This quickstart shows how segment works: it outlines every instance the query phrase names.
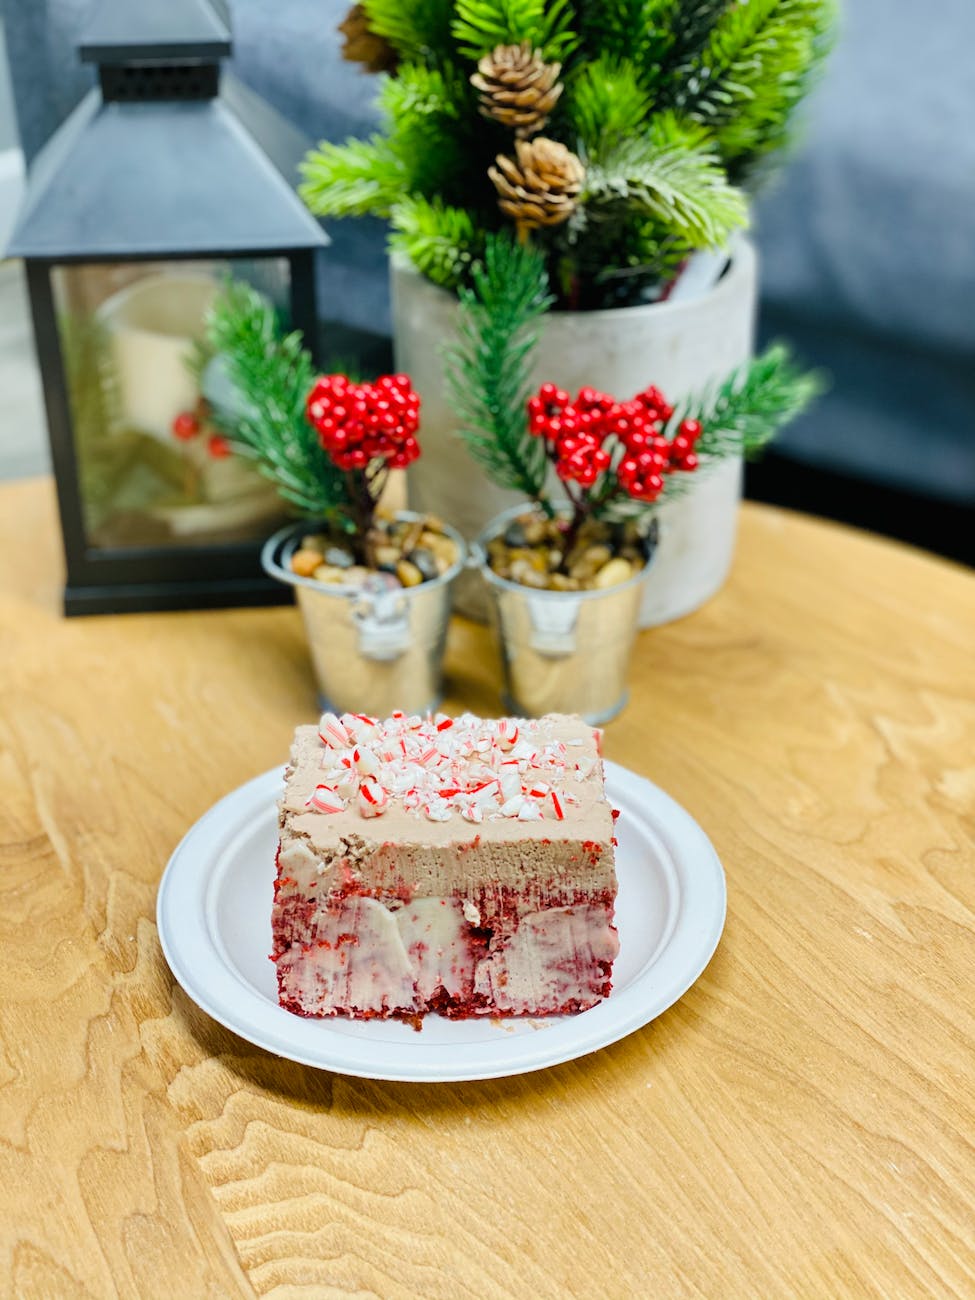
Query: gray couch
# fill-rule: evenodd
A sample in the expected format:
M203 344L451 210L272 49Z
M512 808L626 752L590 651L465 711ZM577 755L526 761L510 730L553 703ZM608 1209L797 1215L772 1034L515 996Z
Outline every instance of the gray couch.
M789 337L804 357L832 373L832 391L814 412L793 426L753 483L757 494L837 514L975 559L960 530L975 534L975 240L971 213L975 203L975 134L970 129L975 102L975 9L970 0L945 0L922 17L907 0L847 0L842 34L824 79L806 111L804 137L788 166L756 204L756 232L763 263L762 334ZM235 38L234 71L314 139L368 133L374 122L374 81L340 59L335 27L347 7L345 0L231 0ZM30 158L90 84L91 72L78 65L73 49L89 0L3 0L21 139ZM378 221L334 222L326 270L327 313L346 324L381 332L389 327L382 230Z

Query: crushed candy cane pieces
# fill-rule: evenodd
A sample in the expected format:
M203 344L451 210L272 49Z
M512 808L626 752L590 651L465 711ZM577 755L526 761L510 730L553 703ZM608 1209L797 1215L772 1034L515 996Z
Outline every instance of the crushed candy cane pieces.
M380 817L395 800L404 810L440 823L457 816L476 825L487 819L516 818L522 821L565 820L567 806L579 806L580 800L564 788L567 781L584 782L599 763L591 754L577 753L583 738L556 739L547 734L543 722L512 719L483 720L466 713L453 718L441 713L425 718L397 711L384 721L365 714L323 712L319 722L322 780L305 806L328 815L355 806L363 817Z

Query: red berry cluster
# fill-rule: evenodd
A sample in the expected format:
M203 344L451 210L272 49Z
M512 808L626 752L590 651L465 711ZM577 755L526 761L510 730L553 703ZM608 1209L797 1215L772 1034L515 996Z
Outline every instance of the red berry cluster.
M171 424L171 432L176 439L188 443L209 430L208 417L208 409L205 402L201 400L196 409L182 411L175 416ZM226 438L219 433L209 432L207 439L207 449L210 456L215 459L222 459L231 456L231 448Z
M319 377L308 397L306 407L307 417L317 432L321 446L336 466L343 470L364 470L373 460L383 460L389 468L404 468L419 457L420 449L415 434L419 424L420 397L412 390L410 378L405 375L384 375L373 383L355 384L342 374Z
M614 446L623 448L615 473L621 486L631 497L650 502L656 500L664 488L664 475L676 470L694 471L699 461L692 448L702 432L698 421L684 419L672 441L663 436L664 425L672 418L673 408L653 385L624 403L591 387L582 388L573 402L566 391L546 382L527 404L530 433L546 438L557 475L563 480L573 480L588 490L613 462Z
M606 417L613 404L613 399L592 388L582 388L573 403L566 391L551 383L544 383L527 404L530 433L546 438L557 475L564 481L573 480L585 488L591 487L602 472L609 468L612 456L602 445L607 432Z

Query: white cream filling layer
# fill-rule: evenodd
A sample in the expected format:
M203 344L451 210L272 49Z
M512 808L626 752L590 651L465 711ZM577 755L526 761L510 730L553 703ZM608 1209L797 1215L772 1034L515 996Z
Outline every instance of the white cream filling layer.
M372 898L352 896L345 899L338 910L318 917L318 943L307 951L291 951L280 960L283 991L308 1011L351 1010L363 1012L420 1011L441 987L451 996L464 997L473 991L484 995L494 1008L511 1011L556 1009L575 999L592 1001L592 982L598 982L598 961L612 962L618 952L618 940L603 908L585 905L549 909L525 915L507 943L478 959L470 943L467 907L456 899L426 898L392 909Z

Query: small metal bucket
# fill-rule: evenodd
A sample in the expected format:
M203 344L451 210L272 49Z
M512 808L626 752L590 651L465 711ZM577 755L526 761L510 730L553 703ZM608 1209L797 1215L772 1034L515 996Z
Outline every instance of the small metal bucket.
M268 539L262 550L261 563L267 574L296 588L318 682L321 706L340 712L359 712L385 718L397 709L422 715L439 703L442 693L442 667L451 603L451 584L465 564L466 547L459 533L445 526L444 532L457 546L457 560L443 575L410 588L389 586L383 574L373 574L361 587L341 587L294 574L287 563L311 525L306 521L285 527ZM422 520L422 515L401 511L397 519Z
M505 682L504 706L513 713L534 718L550 712L577 713L592 725L602 724L620 712L628 699L627 673L637 627L637 617L649 564L627 581L608 588L570 592L537 590L499 576L491 569L486 556L487 543L504 532L509 522L525 514L524 504L496 517L476 542L481 571L491 596L491 620L500 646Z

